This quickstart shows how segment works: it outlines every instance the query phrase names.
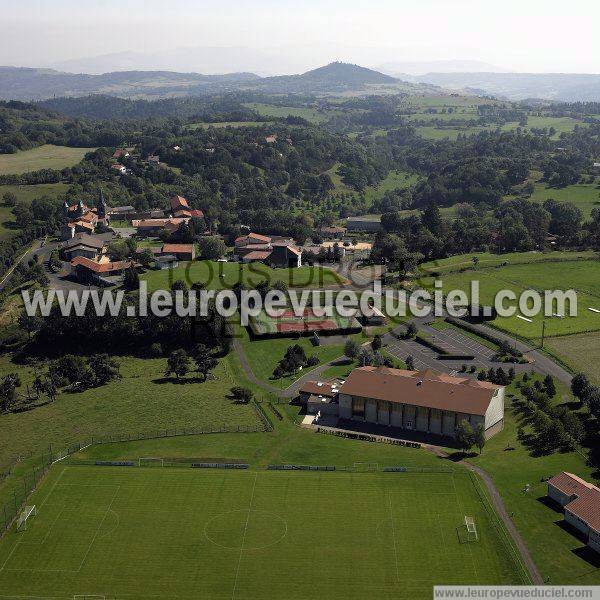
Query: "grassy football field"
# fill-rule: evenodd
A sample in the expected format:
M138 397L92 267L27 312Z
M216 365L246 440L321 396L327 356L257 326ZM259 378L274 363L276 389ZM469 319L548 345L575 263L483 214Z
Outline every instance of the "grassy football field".
M211 471L186 468L130 468L62 465L55 468L31 500L39 509L24 532L12 530L0 542L0 589L2 598L70 598L80 595L110 599L175 598L179 600L283 598L430 598L433 584L522 584L521 569L492 523L468 473L399 473L231 471ZM475 517L479 541L465 541L464 515Z

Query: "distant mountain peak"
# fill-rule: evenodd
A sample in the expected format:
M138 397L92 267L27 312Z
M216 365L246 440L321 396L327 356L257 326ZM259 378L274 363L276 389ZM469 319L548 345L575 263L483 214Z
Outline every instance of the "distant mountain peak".
M329 64L306 72L299 76L303 79L335 83L369 84L388 83L393 83L397 80L392 77L371 69L354 64L335 61Z

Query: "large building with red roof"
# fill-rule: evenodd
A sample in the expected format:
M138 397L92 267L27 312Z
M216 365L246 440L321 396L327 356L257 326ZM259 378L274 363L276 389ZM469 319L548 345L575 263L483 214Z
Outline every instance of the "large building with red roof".
M600 489L596 486L569 472L562 472L548 480L548 496L560 505L564 510L565 521L584 534L586 538L588 546L597 552L600 552Z
M504 387L466 377L457 377L438 373L432 370L412 371L381 367L365 366L353 370L340 386L337 396L338 418L387 426L406 430L455 438L457 425L465 419L474 428L482 426L488 438L503 429L504 413ZM308 388L301 393L313 393L312 388Z
M297 246L292 238L284 238L276 236L272 237L254 233L248 233L235 239L234 243L235 249L235 254L243 263L258 262L263 262L274 267L296 268L302 266L302 252Z

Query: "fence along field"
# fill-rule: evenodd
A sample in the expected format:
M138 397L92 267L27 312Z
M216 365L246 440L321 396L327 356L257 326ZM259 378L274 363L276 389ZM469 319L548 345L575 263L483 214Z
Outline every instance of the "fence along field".
M436 583L526 584L527 578L493 522L467 473L367 473L250 471L180 468L98 467L58 465L28 503L37 505L37 515L31 518L26 532L11 531L0 541L0 587L7 595L72 597L82 593L114 598L142 599L150 596L192 598L254 598L258 597L323 598L431 598L431 587ZM472 516L477 525L478 542L465 542L464 516Z

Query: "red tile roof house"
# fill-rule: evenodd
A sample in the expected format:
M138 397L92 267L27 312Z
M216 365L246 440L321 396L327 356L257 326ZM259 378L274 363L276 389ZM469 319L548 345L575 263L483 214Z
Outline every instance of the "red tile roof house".
M162 247L159 255L171 255L177 257L177 259L187 261L193 261L196 257L194 244L164 244Z
M135 264L130 261L121 261L100 263L89 259L82 256L78 256L71 261L71 266L77 279L83 283L90 283L100 285L112 285L117 282L114 277L122 275L124 271Z
M407 430L454 438L457 424L462 420L468 421L474 428L481 424L488 438L502 430L504 418L504 387L468 378L455 377L429 370L419 372L380 367L367 366L354 369L341 385L337 397L339 418L387 426Z
M564 508L565 521L584 534L587 540L587 545L600 554L600 489L592 484L571 473L563 472L548 480L548 496Z
M151 236L153 235L157 235L164 229L171 231L177 230L181 223L188 223L189 218L182 217L180 218L148 219L132 220L132 227L136 229L138 234Z

